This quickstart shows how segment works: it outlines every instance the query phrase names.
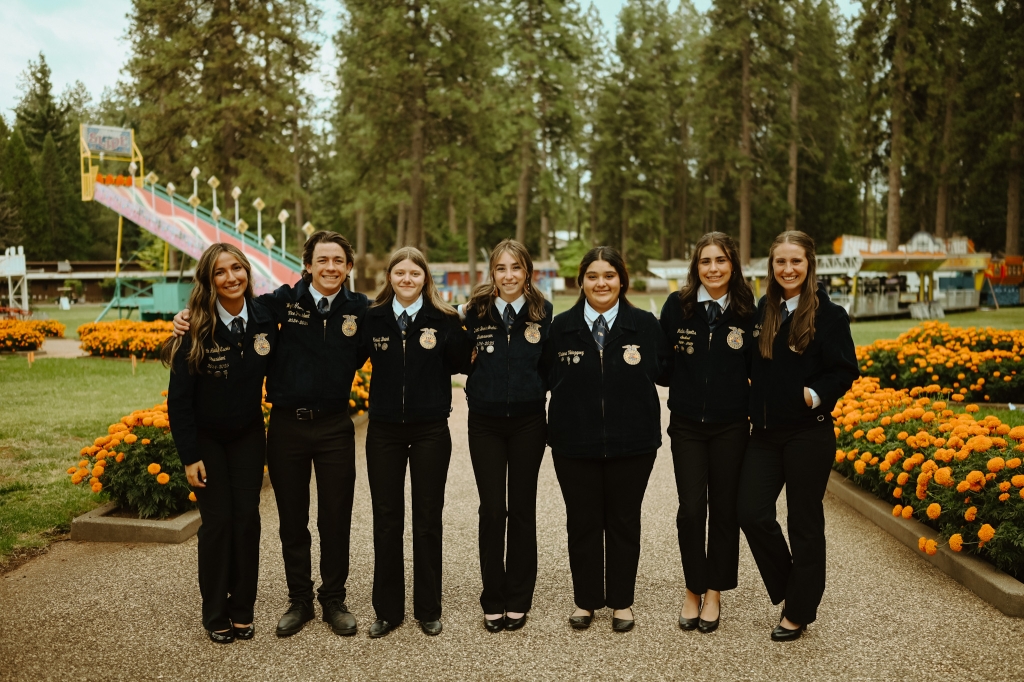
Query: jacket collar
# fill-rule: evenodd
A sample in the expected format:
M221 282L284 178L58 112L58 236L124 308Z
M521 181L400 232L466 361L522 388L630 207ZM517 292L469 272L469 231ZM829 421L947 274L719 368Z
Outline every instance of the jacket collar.
M409 328L408 332L428 325L427 320L434 320L443 318L444 314L435 307L428 297L424 297L422 306ZM379 305L372 305L367 311L368 316L382 319L396 333L401 333L392 308L393 295L388 301Z
M626 331L635 332L636 328L635 308L620 297L619 310L605 343L606 347ZM583 340L596 349L596 344L593 339L592 331L587 325L584 318L584 299L580 299L568 312L569 317L563 333L578 333Z
M344 307L344 305L354 300L356 296L344 285L335 298L328 313L328 317L333 316L336 311ZM312 310L316 310L316 306L313 302L313 297L310 291L311 285L302 279L294 287L296 300L306 298Z

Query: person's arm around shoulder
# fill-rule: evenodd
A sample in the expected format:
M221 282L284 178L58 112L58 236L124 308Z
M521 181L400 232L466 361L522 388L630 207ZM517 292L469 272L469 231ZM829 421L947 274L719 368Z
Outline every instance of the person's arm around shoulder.
M859 376L859 368L848 315L842 307L830 304L821 318L822 326L816 333L821 334L822 348L822 365L816 377L807 388L814 391L821 403L831 411L839 399L848 391Z
M195 414L195 400L196 378L189 370L187 359L191 347L190 338L186 337L180 345L172 361L172 370L170 374L167 399L169 419L172 425L171 430L173 439L189 483L192 487L205 488L206 473L204 464L199 457L198 440L198 430Z
M662 371L657 381L658 385L669 386L671 382L671 377L674 371L675 355L672 351L676 334L674 328L676 320L675 312L680 307L678 292L674 292L669 294L662 308L658 322L662 337L666 347L666 355L662 365Z

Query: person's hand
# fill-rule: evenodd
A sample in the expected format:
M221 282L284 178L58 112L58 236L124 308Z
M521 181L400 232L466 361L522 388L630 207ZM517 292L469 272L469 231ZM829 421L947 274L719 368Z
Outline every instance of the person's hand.
M803 387L803 395L805 402L808 407L813 407L813 400L812 396L808 387Z
M173 334L176 336L182 336L189 330L190 326L188 322L190 315L190 310L186 308L175 315L173 319Z
M185 466L185 472L189 485L194 488L205 488L206 474L204 463L200 461Z

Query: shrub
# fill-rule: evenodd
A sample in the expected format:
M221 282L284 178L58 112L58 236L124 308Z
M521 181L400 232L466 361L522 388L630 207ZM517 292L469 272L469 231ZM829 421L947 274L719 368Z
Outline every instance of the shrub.
M862 375L876 377L881 388L899 388L922 387L935 384L951 388L953 401L1000 402L1024 401L1024 367L1020 353L1024 343L1024 330L1007 330L951 327L948 323L927 322L909 330L894 340L882 340L856 349Z
M78 330L82 349L93 355L104 357L127 357L134 355L142 359L157 357L161 346L171 333L173 328L173 323L166 321L141 322L124 320L109 322L88 323L80 326Z
M994 416L975 418L980 408L973 403L961 408L946 397L963 395L935 384L898 389L882 386L879 377L870 376L859 378L833 411L837 445L834 468L881 499L894 504L893 515L926 523L937 531L952 551L966 551L979 555L1015 577L1024 578L1024 469L1021 458L1024 453L1024 425L1012 428ZM922 539L921 550L934 554L939 548Z
M31 321L11 320L0 320L0 351L35 351L44 343L45 335L38 325Z

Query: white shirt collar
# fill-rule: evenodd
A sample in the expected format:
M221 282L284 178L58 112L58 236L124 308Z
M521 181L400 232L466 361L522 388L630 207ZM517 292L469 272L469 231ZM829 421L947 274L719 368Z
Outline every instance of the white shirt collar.
M516 314L518 316L526 301L525 294L523 294L511 303ZM495 297L494 302L494 308L498 311L499 316L504 314L505 307L508 303L499 297Z
M790 314L794 313L799 305L800 294L788 300L783 300L782 303L788 307Z
M243 324L243 330L247 326L248 318L247 305L243 304L242 310L237 316L230 314L223 306L218 298L216 301L216 307L219 318L230 331L231 323L235 317L239 317L242 318Z
M617 300L613 306L607 311L603 313L598 313L589 303L585 298L584 300L584 318L588 327L592 330L594 324L599 316L603 315L608 328L611 329L618 312L620 302Z
M713 300L717 302L723 311L726 309L729 303L729 292L727 291L722 297L715 299L708 293L704 285L701 284L698 291L697 299L698 303L705 303Z
M321 298L327 298L329 309L333 304L335 298L341 293L341 289L333 294L326 296L317 290L313 284L310 284L309 289L314 301L314 304L318 304Z
M421 293L417 300L410 304L407 308L402 306L396 296L393 297L392 309L397 319L403 312L406 312L411 320L415 319L416 315L422 307L423 303L423 295Z

